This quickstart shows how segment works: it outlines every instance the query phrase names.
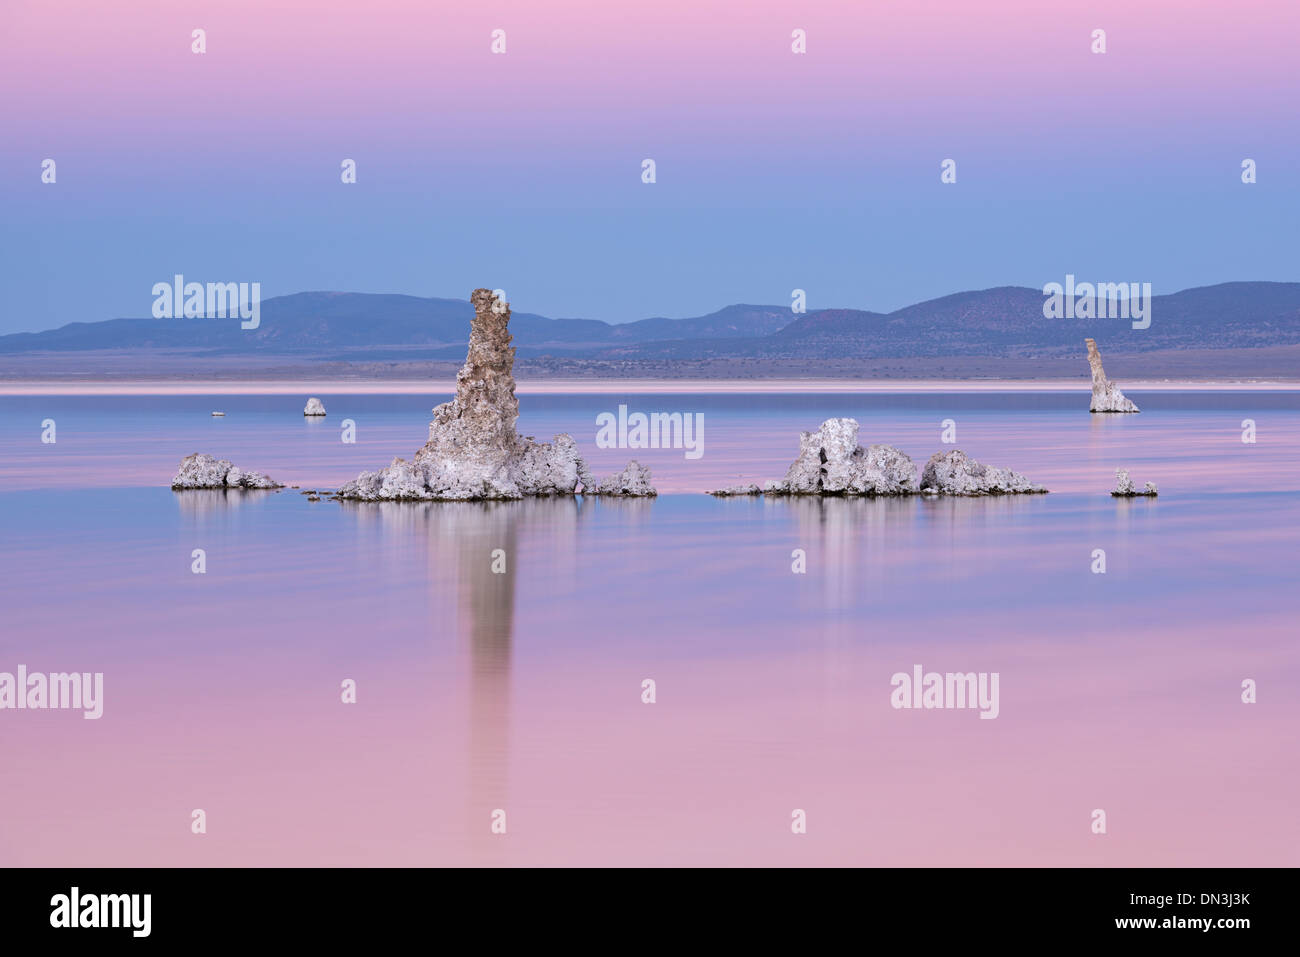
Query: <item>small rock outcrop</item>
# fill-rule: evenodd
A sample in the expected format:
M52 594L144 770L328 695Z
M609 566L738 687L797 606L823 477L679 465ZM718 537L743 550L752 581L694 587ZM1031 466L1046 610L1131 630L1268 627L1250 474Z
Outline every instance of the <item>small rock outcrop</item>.
M907 454L891 446L877 444L865 449L858 444L859 423L853 418L827 419L817 431L801 433L799 454L788 470L784 479L767 483L763 492L779 495L905 495L917 492L915 465Z
M710 490L706 493L716 497L737 497L761 495L763 491L757 484L746 484L726 487L714 490Z
M1116 488L1112 490L1110 494L1115 497L1137 497L1141 496L1154 497L1158 496L1158 489L1155 483L1149 482L1144 483L1144 487L1141 491L1136 489L1127 469L1116 469Z
M990 467L971 459L959 449L934 454L924 468L921 479L921 489L923 493L960 496L972 496L1047 493L1047 488L1032 483L1023 475L1008 469Z
M1136 404L1126 397L1115 383L1107 379L1102 364L1101 358L1095 342L1092 338L1085 339L1092 379L1092 394L1090 411L1094 413L1135 413L1140 411Z
M652 497L658 494L652 483L650 469L639 464L636 460L631 460L623 471L610 476L597 484L591 494L602 496L645 497Z
M177 490L192 489L242 488L247 489L266 489L283 488L282 484L261 473L242 470L227 460L218 460L209 454L197 453L184 457L170 487Z
M316 397L310 397L307 401L303 414L305 416L326 416L326 411L320 399Z
M560 433L549 443L538 443L517 433L518 405L512 372L515 353L508 328L510 308L489 290L479 288L470 297L475 310L466 361L458 374L455 398L435 408L427 442L409 462L399 458L377 472L366 472L338 489L338 498L365 500L487 500L577 494L580 486L583 494L654 495L649 471L633 461L623 472L598 485L590 475L572 436Z
M874 444L865 448L858 444L859 423L853 418L828 418L816 432L801 432L799 454L783 479L766 483L762 489L752 484L731 486L708 492L717 497L758 495L791 496L908 496L922 493L970 496L1047 492L1046 488L1033 484L1025 476L1007 469L992 468L972 460L959 450L938 453L930 458L918 484L916 466L908 454L890 445Z

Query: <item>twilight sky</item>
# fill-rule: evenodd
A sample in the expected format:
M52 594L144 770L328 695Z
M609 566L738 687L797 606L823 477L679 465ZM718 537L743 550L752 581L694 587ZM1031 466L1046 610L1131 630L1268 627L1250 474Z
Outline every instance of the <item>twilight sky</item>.
M0 333L149 313L155 281L261 281L263 296L326 289L466 298L474 286L504 287L517 310L613 320L702 314L733 302L788 304L792 288L807 289L809 308L844 306L886 310L963 289L1079 279L1152 282L1154 294L1234 279L1296 280L1300 198L1300 73L1295 63L1300 7L1294 0L812 0L653 0L649 2L341 0L5 0L0 9L0 253L5 291ZM1258 183L1241 184L1241 161L1257 161ZM339 182L344 158L357 161L357 184ZM957 160L957 183L939 182L943 159ZM790 52L794 28L807 31L807 55ZM506 30L507 54L491 54L491 31ZM191 53L192 29L206 29L207 53ZM1105 29L1108 53L1091 54L1091 32ZM641 183L642 159L657 161L657 183ZM41 183L43 159L57 161L57 183Z

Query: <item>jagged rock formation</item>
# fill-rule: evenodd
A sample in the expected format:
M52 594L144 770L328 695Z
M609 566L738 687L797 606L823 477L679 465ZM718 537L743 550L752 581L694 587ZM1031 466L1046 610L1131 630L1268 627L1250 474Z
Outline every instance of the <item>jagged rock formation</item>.
M538 443L517 433L518 405L512 373L515 353L508 330L510 308L489 290L479 288L470 297L475 310L466 362L458 373L455 399L434 409L428 440L411 462L398 458L379 472L366 472L339 489L338 498L368 500L481 500L576 494L580 485L583 494L654 495L648 470L633 462L621 473L598 484L592 479L572 437L561 433L550 443Z
M874 444L864 449L858 442L859 423L853 418L828 418L816 432L801 432L799 454L782 480L769 482L761 489L756 485L737 485L708 492L719 497L755 495L826 496L906 496L922 493L970 496L1047 492L1045 488L1010 470L991 468L969 459L961 450L938 453L929 459L918 485L915 464L906 453L890 445Z
M1126 397L1115 383L1108 380L1104 372L1099 352L1093 338L1086 338L1086 343L1092 378L1092 395L1090 411L1094 413L1135 413L1140 411L1136 404Z
M428 487L423 471L418 471L412 463L396 456L389 466L378 471L361 473L357 479L341 487L337 493L338 497L368 500L431 499L435 497Z
M307 401L303 414L305 416L325 416L327 413L320 399L315 397L310 397Z
M653 487L650 469L641 465L635 460L631 460L622 472L609 476L595 487L593 494L604 496L645 497L657 496L657 490Z
M1032 483L1023 475L1008 469L990 467L973 460L959 449L934 454L924 468L921 479L921 489L923 493L963 496L1046 493L1046 488Z
M171 484L172 489L205 489L228 488L261 489L283 488L282 484L260 473L242 470L227 460L218 460L209 454L195 453L183 459Z
M1140 491L1136 490L1127 469L1116 469L1117 487L1110 492L1113 497L1134 497L1143 496L1156 497L1158 493L1158 488L1153 482L1144 483L1144 489Z
M891 446L876 444L864 450L857 442L859 423L853 418L827 419L817 431L800 433L800 452L783 480L768 482L764 489L767 494L804 495L905 495L917 492L915 465L907 454Z

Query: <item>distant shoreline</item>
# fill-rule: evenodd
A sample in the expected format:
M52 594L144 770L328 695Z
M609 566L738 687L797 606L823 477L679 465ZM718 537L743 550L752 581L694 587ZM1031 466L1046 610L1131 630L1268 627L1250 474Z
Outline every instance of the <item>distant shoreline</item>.
M523 394L823 393L830 394L871 393L1028 392L1090 393L1091 385L1088 379L877 379L856 381L843 379L759 379L755 380L655 379L582 379L519 379L516 393ZM0 381L0 396L61 395L227 395L454 394L455 378L437 379L275 380L90 380L26 380ZM1126 392L1175 391L1300 391L1300 380L1171 379L1149 380L1133 379L1121 383Z
M1062 355L904 357L793 359L657 359L595 360L517 355L513 372L520 382L591 383L602 389L610 382L680 382L680 390L689 391L692 383L735 382L744 388L787 389L786 383L837 383L854 389L860 383L898 383L967 382L1087 384L1091 379L1082 340L1078 349ZM0 355L0 385L23 387L58 383L70 388L85 384L122 383L125 388L141 383L225 383L224 388L280 383L316 383L319 390L354 389L357 383L390 383L401 392L424 387L424 383L452 383L464 362L463 345L454 359L355 362L283 357L202 357L127 350L89 354L80 352ZM1225 383L1300 383L1300 344L1246 349L1127 352L1099 341L1107 374L1119 383L1188 382Z

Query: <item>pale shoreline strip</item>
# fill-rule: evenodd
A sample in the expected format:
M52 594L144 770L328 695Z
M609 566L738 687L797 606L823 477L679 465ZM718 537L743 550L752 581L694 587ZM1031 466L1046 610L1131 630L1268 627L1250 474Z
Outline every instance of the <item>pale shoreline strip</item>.
M816 379L701 380L681 379L550 379L518 381L518 394L760 394L823 393L827 394L1001 392L1041 392L1090 393L1090 379L1074 379L960 379L944 380L876 379L872 380ZM304 394L454 394L454 378L419 380L193 380L44 380L0 381L0 395L273 395ZM1300 391L1300 380L1152 380L1124 379L1125 391Z

